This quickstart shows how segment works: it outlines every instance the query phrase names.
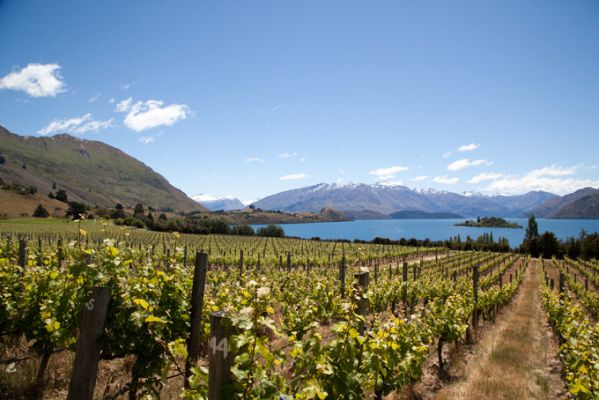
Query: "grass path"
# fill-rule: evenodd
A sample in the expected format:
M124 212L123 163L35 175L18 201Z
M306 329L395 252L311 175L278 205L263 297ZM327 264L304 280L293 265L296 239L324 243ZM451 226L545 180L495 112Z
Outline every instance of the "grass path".
M560 374L561 365L557 356L558 348L541 305L539 290L540 282L540 263L534 259L526 272L520 289L511 303L503 311L499 317L495 327L480 339L476 346L476 353L468 363L463 378L443 388L437 395L436 399L558 399L564 397L565 389Z

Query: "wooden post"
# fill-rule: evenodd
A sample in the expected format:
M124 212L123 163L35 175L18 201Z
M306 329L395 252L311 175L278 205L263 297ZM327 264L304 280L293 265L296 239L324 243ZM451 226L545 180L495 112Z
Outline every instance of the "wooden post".
M207 254L198 252L196 255L192 289L190 317L191 331L187 343L187 348L188 356L185 367L185 388L189 388L189 381L188 379L191 375L191 368L195 366L200 350L201 319L207 271L208 258Z
M77 344L76 351L68 393L67 400L92 400L96 381L97 370L100 357L101 346L98 341L102 334L104 329L104 325L110 299L110 292L109 288L101 287L94 287L92 293L92 298L84 305Z
M473 328L476 329L478 324L478 312L477 308L478 302L478 295L479 273L478 265L474 265L473 268L473 292L475 308L473 315L472 321L473 323Z
M368 300L365 296L368 290L369 280L369 273L365 271L353 274L356 280L357 286L360 292L360 296L358 302L358 314L362 316L366 316L368 311ZM362 322L359 330L361 335L364 331L364 323Z
M243 255L243 251L244 250L240 249L239 258L239 271L240 277L243 273L243 264L244 260Z
M550 287L553 292L554 289L554 280L552 277L550 280Z
M379 265L377 261L374 266L374 276L375 284L379 283L378 282L378 275Z
M231 362L233 358L229 353L229 347L228 343L230 330L225 326L225 315L221 312L217 312L210 315L210 321L211 337L209 342L208 359L209 364L208 391L208 400L224 400L229 398L233 393L228 393L230 390L229 384L231 379L230 372Z
M290 272L291 270L291 255L288 251L287 256L287 271Z
M279 255L279 271L283 270L282 269L282 255Z
M187 263L188 249L186 244L184 248L183 261L183 265L185 269L187 265Z
M416 281L417 277L417 264L414 264L413 267L413 280Z
M588 278L585 277L585 285L584 283L585 287L585 290L589 291L587 290L589 290L588 287Z
M20 239L19 243L18 263L21 268L25 268L27 256L27 243L25 239Z
M40 238L38 238L38 249L37 264L38 266L42 266L43 264L43 254L42 239Z
M345 284L346 266L345 262L346 264L345 256L343 255L341 260L340 271L340 288L341 298L345 297Z
M408 278L408 265L406 261L404 261L403 264L402 277L404 282L407 282Z
M564 274L560 272L559 277L559 292L560 294L564 292L565 288L565 276Z

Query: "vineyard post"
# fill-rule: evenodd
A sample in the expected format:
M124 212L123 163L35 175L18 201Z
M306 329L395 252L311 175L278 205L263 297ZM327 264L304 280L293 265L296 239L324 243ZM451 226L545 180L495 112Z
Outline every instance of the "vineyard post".
M513 278L512 274L510 272L510 284L512 284Z
M345 297L345 284L346 264L345 255L343 255L341 260L340 271L340 289L341 297Z
M499 287L501 291L503 284L503 274L500 274L499 279Z
M243 271L244 265L243 267L244 258L243 251L244 250L240 249L239 256L239 271L240 277L243 273Z
M282 269L282 255L279 255L279 273Z
M408 278L408 264L405 260L403 263L402 277L404 282L407 282Z
M565 276L560 270L559 279L559 293L561 294L564 292L565 288Z
M43 264L43 252L42 241L41 237L38 237L38 251L37 264L38 266L42 266Z
M25 239L21 238L19 241L19 246L18 263L20 267L24 269L25 267L27 255L27 243Z
M185 367L185 387L188 388L191 369L195 365L199 355L200 347L201 321L207 271L208 258L207 254L198 252L196 255L192 289L190 317L191 330L187 345L188 356Z
M58 245L57 254L59 268L62 264L63 258L62 240L60 237L58 240Z
M287 271L290 272L291 270L291 254L289 251L287 254Z
M478 312L477 308L478 304L478 295L479 273L479 269L478 265L474 265L473 268L473 288L474 302L475 308L473 314L472 323L473 321L473 328L476 329L478 324Z
M554 280L552 277L550 280L550 287L553 292L554 289Z
M262 255L258 254L257 267L256 266L257 272L260 272L261 268L261 256Z
M364 271L353 274L359 290L360 296L358 302L358 314L364 317L367 315L368 309L368 300L365 296L368 290L369 278L369 272ZM364 323L361 321L359 329L360 334L364 334Z
M417 277L418 270L417 269L417 264L414 264L413 267L413 280L416 281Z
M378 262L375 262L374 267L374 276L375 284L379 283L378 282L378 278L379 266ZM370 264L370 261L369 262Z
M84 305L76 350L68 392L67 400L92 399L95 385L98 365L100 358L101 346L98 341L103 332L110 298L110 292L109 288L103 287L94 287L92 293L92 298Z
M221 312L215 312L210 314L210 327L211 337L209 342L208 361L209 365L208 390L208 400L219 400L228 398L226 392L230 380L230 369L232 357L229 356L228 349L229 331L223 323L226 316Z
M187 267L187 263L188 249L186 244L184 248L183 261L183 267L185 268Z

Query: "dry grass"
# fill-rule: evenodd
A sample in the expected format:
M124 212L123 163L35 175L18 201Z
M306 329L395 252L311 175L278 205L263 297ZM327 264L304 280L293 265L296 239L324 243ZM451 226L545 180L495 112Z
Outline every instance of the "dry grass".
M521 289L494 330L485 335L477 345L477 353L467 365L464 379L446 387L437 394L437 399L471 399L475 400L528 399L555 399L563 397L565 389L556 364L560 364L557 356L558 348L547 323L539 298L539 265L535 261L526 273Z
M47 210L51 216L58 217L64 217L67 209L68 205L57 200L48 198L47 194L39 193L35 195L27 195L5 190L0 190L0 215L9 218L16 218L21 217L24 213L28 216L32 216L35 209L41 203Z

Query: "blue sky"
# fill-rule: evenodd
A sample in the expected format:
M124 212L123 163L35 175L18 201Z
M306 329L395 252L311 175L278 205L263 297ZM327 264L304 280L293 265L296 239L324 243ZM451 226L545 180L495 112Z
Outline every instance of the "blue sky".
M188 194L235 195L243 200L256 199L282 190L323 182L378 182L422 188L493 193L520 193L539 188L562 194L583 186L599 186L599 2L591 1L404 2L310 1L101 1L0 1L0 124L19 134L49 135L65 131L89 139L105 141L142 160Z

